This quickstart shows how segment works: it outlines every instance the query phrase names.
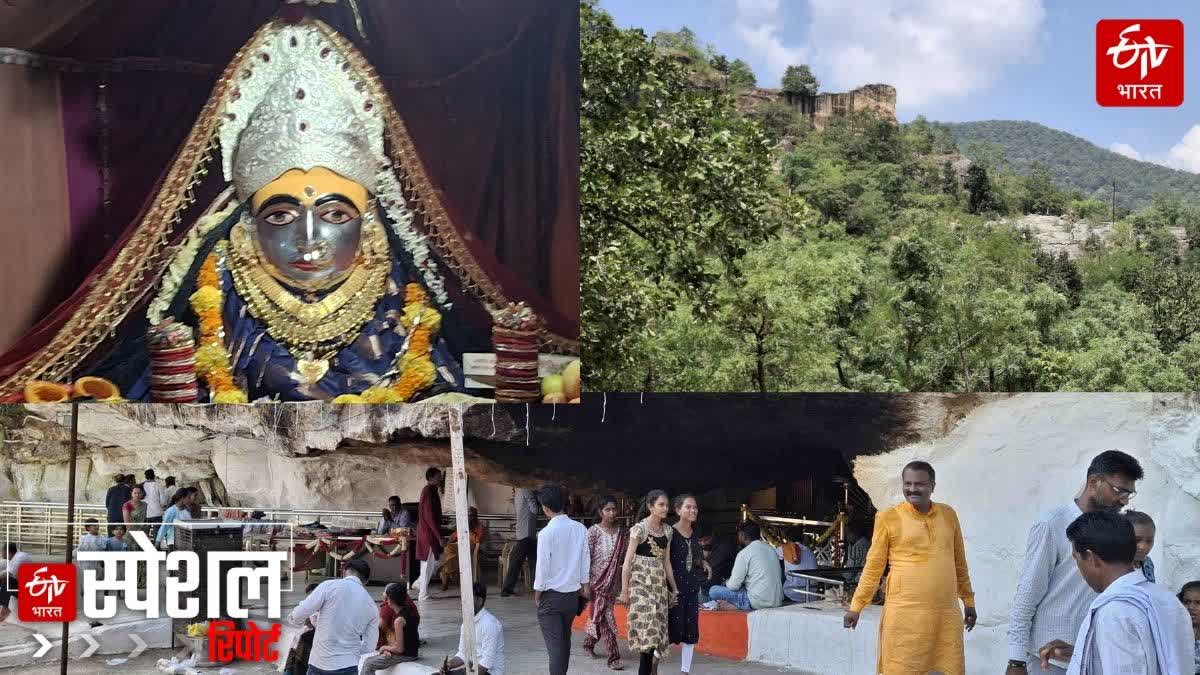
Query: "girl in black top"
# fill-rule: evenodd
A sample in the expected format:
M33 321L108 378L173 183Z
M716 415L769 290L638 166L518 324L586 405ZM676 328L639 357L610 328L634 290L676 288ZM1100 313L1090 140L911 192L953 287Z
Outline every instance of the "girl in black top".
M394 583L385 588L385 598L389 606L397 615L394 621L391 642L380 647L377 653L364 661L360 669L360 675L372 675L380 670L384 670L400 663L416 661L418 657L418 648L419 642L418 627L419 619L412 616L409 610L407 589L404 584Z
M681 663L681 672L689 674L695 645L699 639L698 619L699 615L699 593L702 581L706 578L707 563L704 561L695 524L698 517L698 508L695 497L689 494L682 494L675 497L673 507L679 519L674 526L674 534L670 542L670 560L679 592L679 602L670 608L668 621L669 639L672 644L682 644Z

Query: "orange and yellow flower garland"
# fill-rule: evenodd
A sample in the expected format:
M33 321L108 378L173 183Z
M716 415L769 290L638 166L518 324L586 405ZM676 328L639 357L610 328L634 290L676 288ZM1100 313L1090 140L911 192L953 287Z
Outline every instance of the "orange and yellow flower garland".
M430 357L432 341L440 329L441 317L440 313L428 305L428 295L420 284L412 283L406 285L405 307L400 322L408 333L407 348L399 356L396 364L399 375L391 387L371 387L359 395L343 395L334 399L333 403L393 403L410 401L415 395L431 386L435 380L435 368Z
M223 299L218 268L219 250L211 252L204 262L197 275L197 289L189 298L190 304L199 319L200 334L195 358L197 373L204 381L210 393L210 400L214 403L247 403L247 394L235 385L230 365L230 357L223 342L223 320L221 314Z

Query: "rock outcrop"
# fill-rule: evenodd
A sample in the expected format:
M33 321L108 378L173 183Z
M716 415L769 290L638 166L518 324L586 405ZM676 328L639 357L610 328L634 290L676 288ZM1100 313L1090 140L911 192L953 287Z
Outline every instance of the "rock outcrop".
M1174 589L1200 577L1200 397L1186 394L1055 394L987 395L950 433L879 455L859 457L855 463L855 476L877 507L884 508L901 500L899 475L904 464L917 458L931 462L938 474L934 499L954 506L962 524L971 577L979 609L979 628L966 637L969 673L984 673L1005 662L1004 631L1024 552L1026 533L1036 515L1073 499L1083 487L1087 467L1093 456L1106 449L1120 449L1138 458L1146 472L1132 506L1154 517L1158 533L1152 554L1159 583Z
M1065 252L1070 260L1082 256L1085 244L1093 235L1106 244L1112 241L1115 233L1112 222L1101 222L1095 223L1079 220L1072 220L1058 216L1026 215L1015 218L1007 219L996 222L1020 230L1028 230L1042 249L1055 255ZM1168 228L1178 244L1180 253L1187 251L1187 237L1184 227Z
M80 445L77 472L77 500L86 503L101 503L114 475L154 468L159 476L175 475L181 484L201 486L207 502L244 506L355 509L375 509L392 493L415 501L422 486L424 466L449 464L449 433L446 407L437 404L332 406L315 402L266 406L180 406L161 404L89 404L80 406ZM70 441L69 407L58 405L10 406L26 412L15 425L11 414L0 459L0 499L65 502ZM465 409L465 437L503 443L524 435L506 408L488 405ZM467 464L476 475L519 481L493 462L473 454Z
M847 92L835 93L822 93L815 96L793 96L776 89L750 88L738 95L738 106L744 112L751 112L757 107L769 101L783 101L792 106L809 119L816 129L822 129L831 119L861 110L871 110L888 120L896 123L896 88L886 84L868 84Z

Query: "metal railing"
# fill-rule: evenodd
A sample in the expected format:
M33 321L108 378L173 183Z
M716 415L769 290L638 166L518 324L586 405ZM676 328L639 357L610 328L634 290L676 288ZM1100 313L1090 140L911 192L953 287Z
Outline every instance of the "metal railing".
M84 531L78 525L91 517L102 523L107 522L107 510L103 504L76 504L73 518L68 519L66 503L52 502L0 501L0 537L7 531L8 541L16 542L24 550L34 549L48 554L62 551L68 522L75 522L73 548ZM207 505L199 507L205 518L229 517L229 511L239 511L248 514L262 510L267 521L303 524L318 522L328 525L373 528L379 523L380 511L337 510L331 509L295 509L268 507L236 507ZM495 527L501 523L514 520L513 516L505 514L481 514L480 518L494 530L505 531L506 527ZM447 513L442 520L452 523L453 513Z

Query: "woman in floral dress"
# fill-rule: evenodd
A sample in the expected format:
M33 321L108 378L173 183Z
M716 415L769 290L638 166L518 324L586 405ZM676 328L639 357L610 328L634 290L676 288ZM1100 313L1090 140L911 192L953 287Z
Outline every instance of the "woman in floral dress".
M599 521L588 529L588 542L590 561L591 604L583 648L594 658L599 658L593 648L602 639L608 651L608 667L613 670L622 670L614 612L622 563L625 557L628 540L628 531L616 522L618 508L615 497L600 497L596 504Z
M669 607L678 602L678 594L668 553L673 530L665 521L669 511L668 497L663 490L652 490L643 501L641 512L648 514L630 529L630 539L623 568L623 585L619 602L629 605L628 618L628 637L630 648L640 654L639 675L657 675L658 662L669 650L667 619Z
M675 525L669 548L669 557L680 594L678 603L670 609L668 618L669 640L671 644L681 644L681 673L690 673L695 644L699 641L698 619L699 615L699 593L702 581L708 577L708 563L704 560L695 527L698 516L698 508L695 497L689 494L682 494L675 497L673 507L679 519Z

